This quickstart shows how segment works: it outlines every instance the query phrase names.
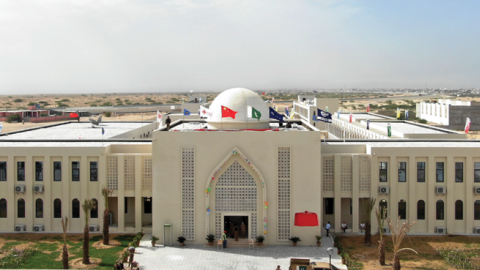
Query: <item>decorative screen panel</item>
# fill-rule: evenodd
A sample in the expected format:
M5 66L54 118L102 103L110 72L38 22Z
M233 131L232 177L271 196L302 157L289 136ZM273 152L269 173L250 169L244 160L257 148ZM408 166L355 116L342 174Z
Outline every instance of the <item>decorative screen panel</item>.
M369 192L370 190L371 175L370 174L371 168L370 157L364 156L366 157L360 157L359 160L359 191L365 191Z
M118 160L117 156L107 156L107 188L111 190L118 190Z
M151 190L152 188L152 158L150 157L143 157L142 162L143 173L142 174L142 190Z
M334 191L334 157L323 157L323 184L323 191Z
M350 156L344 156L342 157L341 158L341 191L351 191L352 189L352 157Z
M182 151L182 210L183 208L182 217L182 233L184 237L188 240L195 240L194 227L195 227L194 222L194 187L195 189L194 180L194 148L183 148Z
M215 233L216 239L222 239L223 230L222 221L222 216L220 212L216 212L215 217Z
M279 147L278 150L278 226L277 230L278 234L277 236L278 240L288 240L290 237L290 206L291 202L290 197L290 148L286 147Z
M251 216L251 226L250 239L255 239L257 235L257 213L255 212L256 213L251 213L250 218Z
M133 156L125 156L124 161L124 165L125 185L125 190L135 190L135 157Z

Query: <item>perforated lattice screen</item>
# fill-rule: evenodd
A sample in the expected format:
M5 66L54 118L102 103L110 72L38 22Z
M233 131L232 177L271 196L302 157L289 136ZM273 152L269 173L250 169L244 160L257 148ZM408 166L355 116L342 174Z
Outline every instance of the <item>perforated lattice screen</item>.
M290 237L290 148L286 147L279 147L278 150L278 210L278 236L277 234L278 240L288 240Z
M118 190L118 160L117 156L108 156L107 159L107 188L111 190Z
M135 190L135 157L133 156L125 156L124 163L125 186L125 190Z
M334 191L334 157L323 157L323 191Z
M351 191L352 189L352 160L351 156L343 156L345 157L341 157L341 191Z
M368 157L360 157L359 160L359 191L370 191L371 173L370 175L371 167L370 158Z
M143 157L142 162L143 173L142 174L142 190L151 190L152 188L152 161L151 157Z
M183 207L182 216L182 233L184 237L188 240L194 240L195 238L194 228L195 226L194 222L195 218L194 213L194 154L194 148L183 148L182 151L182 209Z
M215 235L217 239L221 239L222 235L222 224L221 213L217 212L215 215Z
M251 229L250 235L250 239L255 239L255 238L257 235L257 214L255 211L253 214L252 212L250 216L251 218L251 224L250 231Z

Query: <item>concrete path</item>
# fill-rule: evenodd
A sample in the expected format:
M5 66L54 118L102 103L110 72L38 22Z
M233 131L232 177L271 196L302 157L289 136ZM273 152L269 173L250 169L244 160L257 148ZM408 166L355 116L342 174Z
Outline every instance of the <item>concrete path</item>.
M215 246L211 247L204 245L187 245L183 248L176 243L172 246L164 247L160 245L152 248L150 239L151 234L145 234L140 244L135 253L135 261L139 262L142 270L164 269L175 270L192 269L205 270L209 269L246 270L271 270L276 269L277 265L280 265L282 270L287 270L290 263L290 258L306 258L314 261L325 262L329 262L329 256L327 252L327 248L333 246L331 240L326 237L322 237L322 247L312 246L301 246L293 247L292 245L272 246L261 247L253 249L243 248L237 248L217 249ZM341 260L336 249L332 258L332 262L338 269L347 269L347 266L341 264Z

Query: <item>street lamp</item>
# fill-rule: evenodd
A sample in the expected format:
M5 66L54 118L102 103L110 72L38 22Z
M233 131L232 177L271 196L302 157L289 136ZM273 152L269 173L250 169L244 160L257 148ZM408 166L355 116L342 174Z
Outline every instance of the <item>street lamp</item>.
M330 269L332 269L331 260L331 256L332 256L334 252L334 248L330 247L328 249L327 247L327 252L329 255L329 263Z

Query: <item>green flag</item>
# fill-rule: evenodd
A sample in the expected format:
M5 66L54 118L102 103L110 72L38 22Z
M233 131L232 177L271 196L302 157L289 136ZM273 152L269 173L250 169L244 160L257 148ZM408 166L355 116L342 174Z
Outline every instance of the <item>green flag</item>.
M257 110L251 106L248 106L247 109L247 116L250 118L254 118L258 120L259 121L261 117L261 115L260 111Z
M389 123L387 126L388 137L391 137L391 126Z

